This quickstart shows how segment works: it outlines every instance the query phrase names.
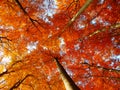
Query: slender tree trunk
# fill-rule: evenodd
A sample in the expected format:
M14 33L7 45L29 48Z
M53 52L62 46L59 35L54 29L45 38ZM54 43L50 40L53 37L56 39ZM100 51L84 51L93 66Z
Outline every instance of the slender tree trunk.
M72 80L63 67L59 62L57 58L55 58L55 61L57 66L62 79L65 86L66 90L80 90L77 86L77 84L76 86L73 80Z

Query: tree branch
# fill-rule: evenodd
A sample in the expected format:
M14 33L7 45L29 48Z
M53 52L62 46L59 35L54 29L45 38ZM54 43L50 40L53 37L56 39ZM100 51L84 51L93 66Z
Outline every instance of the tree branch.
M15 1L18 5L20 8L29 19L31 22L35 27L36 28L40 31L41 34L41 32L35 23L36 21L43 29L43 26L36 20L32 19L29 15L25 10L22 5L19 1L20 0L15 0Z
M9 90L14 90L14 89L19 87L22 82L28 77L32 75L26 75L24 78L16 82Z
M108 76L104 76L94 75L91 75L87 76L77 76L80 78L92 78L90 77L98 78L102 78L109 79L107 78L115 80L120 80L120 77Z
M67 29L77 18L90 4L93 0L87 0L86 2L79 10L73 17L67 24L68 25L64 25L66 26L59 32L53 35L43 42L44 43L48 41L48 39L53 38L51 37L57 36L58 39Z
M88 7L93 0L87 0L86 3L82 6L83 7L79 9L79 10L69 22L68 21L67 27L71 25L82 12Z
M86 62L80 64L89 65L87 66L92 67L104 70L112 72L116 72L120 73L120 70L115 69L107 68L100 66L98 66L86 63Z
M107 30L115 29L119 29L120 27L120 23L117 23L112 25L107 28L105 28L99 29L88 35L81 38L76 39L79 41L83 41L84 39L92 37L98 34L106 31ZM120 33L118 33L115 35L119 35Z
M90 5L93 0L87 0L86 2L79 10L72 18L67 24L64 28L60 33L59 36L65 31L66 31L66 30L77 18L86 8Z
M91 37L99 33L103 32L107 30L107 28L104 28L100 30L97 30L89 35L88 37ZM115 23L117 24L111 25L108 29L110 30L112 29L116 29L120 28L120 23Z
M0 36L0 41L2 44L2 39L4 39L8 41L12 41L11 40L4 36Z

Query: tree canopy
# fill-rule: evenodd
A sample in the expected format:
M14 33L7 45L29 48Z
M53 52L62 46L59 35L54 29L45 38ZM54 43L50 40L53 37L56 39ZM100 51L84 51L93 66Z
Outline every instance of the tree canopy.
M63 79L61 73L58 69L59 64L63 68L76 86L82 90L120 90L120 0L0 0L0 90L67 90Z

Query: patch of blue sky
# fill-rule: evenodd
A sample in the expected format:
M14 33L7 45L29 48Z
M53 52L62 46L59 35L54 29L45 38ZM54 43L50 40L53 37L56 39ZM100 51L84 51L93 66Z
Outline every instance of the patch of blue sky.
M39 8L44 10L43 11L43 12L38 15L38 17L42 19L47 23L52 24L52 21L51 23L50 18L53 18L54 14L56 14L58 6L57 8L57 1L55 0L52 1L48 0L44 0L42 6L40 3Z
M30 53L34 50L37 49L37 46L39 42L37 41L35 42L30 42L27 46L26 48L29 50L26 52Z
M91 20L90 24L95 25L96 25L96 20L94 19L92 20Z
M111 39L112 43L114 46L115 47L119 49L120 49L120 45L118 44L117 43L115 37L112 37Z
M120 62L120 54L116 55L113 55L109 58L115 61L116 62Z
M113 8L111 7L113 6L109 5L106 7L110 10Z
M103 26L107 26L111 24L109 22L104 20L100 17L96 17L95 19L91 20L90 24L95 25L98 23L98 24L102 24Z
M103 4L105 0L99 0L98 4Z
M80 48L80 46L81 45L78 44L74 45L74 49L77 50L81 49Z
M0 29L7 30L14 30L14 27L11 25L7 26L3 25L0 25Z

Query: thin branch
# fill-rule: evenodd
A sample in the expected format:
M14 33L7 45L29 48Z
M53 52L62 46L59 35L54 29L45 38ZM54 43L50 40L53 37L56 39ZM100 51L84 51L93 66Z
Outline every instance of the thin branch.
M0 43L7 43L2 41L9 41L7 42L12 41L5 36L0 36Z
M30 75L26 75L24 78L16 82L9 90L15 90L13 89L18 88L27 77L32 76Z
M25 10L22 5L19 1L20 0L15 0L15 1L18 5L20 8L29 19L31 22L35 27L36 28L40 31L41 34L41 32L35 23L36 21L43 29L43 27L40 23L39 24L37 20L32 19L29 15Z
M14 71L10 71L6 70L6 71L1 73L0 76L1 77L4 75L9 74L13 72L16 72Z
M78 10L76 9L80 7L79 4L80 6L80 1L78 0L73 0L69 5L66 10L67 13L68 11L68 14L72 12L69 12L69 8L73 5L75 4L75 8L71 11L75 12L73 11ZM72 18L69 16L67 16L71 18L70 19Z
M96 78L100 78L111 79L116 80L120 80L120 77L107 76L103 76L95 75L90 75L88 76L78 76L76 77L83 78L89 78L93 77Z
M6 74L8 74L8 73L7 69L5 72L0 73L0 77L1 77Z
M17 71L19 70L12 70L14 66L18 63L23 62L21 61L16 61L16 62L12 64L8 69L7 67L7 70L1 73L0 72L0 77L2 77L4 75L12 73Z
M88 35L81 38L76 39L79 41L82 41L87 38L90 38L96 35L106 31L107 30L115 29L119 29L120 27L120 23L115 23L117 24L114 24L110 26L107 28L105 28L99 29ZM120 33L117 33L119 34L115 34L118 35L120 34Z
M20 2L18 1L20 0L15 0L15 1L19 6L22 11L27 15L28 14L24 9Z
M109 68L107 68L100 66L93 65L85 62L84 63L80 63L80 64L89 65L87 66L92 67L104 70L112 72L116 72L120 73L120 70Z
M5 39L9 41L11 41L11 40L4 36L0 36L0 40Z
M91 77L104 78L105 78L109 79L107 78L112 79L120 80L120 77L107 76L101 76L95 75L91 75Z
M10 46L10 42L13 40L11 40L5 36L0 36L0 42L1 46L5 48L6 50L7 48L3 46L7 45L9 48Z
M103 32L107 30L107 28L102 28L104 29L97 30L89 35L88 37L91 37L99 33ZM108 28L109 30L114 29L120 28L120 23L115 23L117 24L112 25Z

